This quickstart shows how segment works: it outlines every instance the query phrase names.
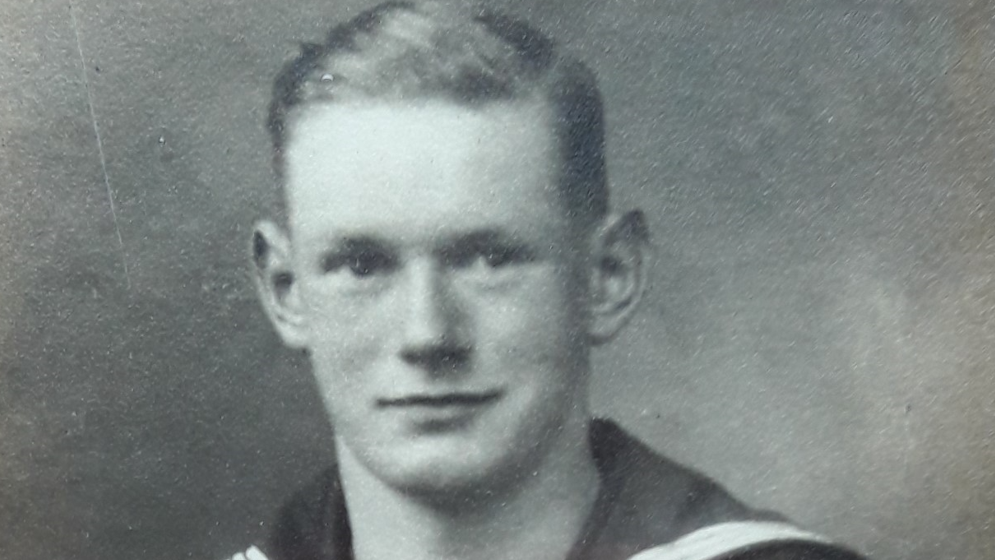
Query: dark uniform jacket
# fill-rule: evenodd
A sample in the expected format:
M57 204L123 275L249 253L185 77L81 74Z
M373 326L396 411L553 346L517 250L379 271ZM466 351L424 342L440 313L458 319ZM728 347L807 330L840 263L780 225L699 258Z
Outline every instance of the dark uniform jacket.
M654 452L610 421L593 420L590 435L595 461L601 477L601 490L591 514L567 560L625 560L642 551L670 543L703 529L733 522L783 522L778 515L749 509L711 480ZM351 535L342 492L336 469L332 467L292 497L281 510L266 553L271 560L352 560ZM860 560L859 556L840 547L804 538L781 538L765 543L736 548L708 556L717 560ZM755 524L733 523L748 528ZM695 558L678 554L673 558Z

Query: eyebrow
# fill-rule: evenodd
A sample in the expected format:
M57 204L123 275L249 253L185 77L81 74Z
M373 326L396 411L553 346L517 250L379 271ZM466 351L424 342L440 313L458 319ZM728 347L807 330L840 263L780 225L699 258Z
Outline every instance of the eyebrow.
M528 244L528 242L516 234L496 228L485 228L464 232L453 232L442 236L440 241L433 243L432 253L443 252L467 246L486 246L496 244ZM367 249L381 249L395 250L404 244L373 234L348 234L341 236L333 236L326 241L329 251L336 253L349 252Z
M468 246L473 247L484 247L496 244L509 244L516 245L526 243L516 235L495 229L486 229L482 230L476 230L463 234L457 234L447 237L446 241L440 246L443 252L450 251Z
M366 235L333 238L328 239L325 248L320 251L319 256L323 266L332 263L339 266L353 255L366 251L376 251L392 253L396 253L396 248L390 243L378 237Z
M366 249L392 247L393 245L384 239L370 235L360 235L356 236L348 236L333 238L328 240L329 249L335 252L349 252Z

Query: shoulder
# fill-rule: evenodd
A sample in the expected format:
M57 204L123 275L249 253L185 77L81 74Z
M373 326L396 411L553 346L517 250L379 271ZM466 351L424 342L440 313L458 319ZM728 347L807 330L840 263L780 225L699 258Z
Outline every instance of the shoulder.
M808 540L804 538L797 538L754 543L749 545L726 542L716 542L708 544L683 542L679 541L651 548L632 556L629 560L865 560L864 557L855 552L822 539Z
M805 531L785 522L751 522L722 523L695 531L674 541L645 550L633 556L630 560L860 560L860 555L834 544L824 537Z
M824 538L797 528L778 514L749 507L704 474L671 460L656 452L610 421L597 419L592 425L592 443L609 499L601 506L605 508L596 540L598 550L624 551L635 560L855 560L861 556L834 545Z
M672 460L654 451L610 420L599 419L594 421L591 428L591 443L596 462L602 477L603 490L608 499L600 506L606 509L605 529L625 540L638 539L648 545L668 542L693 531L721 522L760 520L782 520L775 514L751 508L734 497L720 485L702 473Z

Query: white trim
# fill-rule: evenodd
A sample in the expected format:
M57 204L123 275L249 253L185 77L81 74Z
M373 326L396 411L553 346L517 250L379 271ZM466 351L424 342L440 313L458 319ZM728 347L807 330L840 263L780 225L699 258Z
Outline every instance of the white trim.
M244 552L237 553L227 560L269 560L256 546L252 546Z
M830 544L829 540L819 535L805 531L787 523L746 521L748 522L726 522L702 528L666 544L647 549L631 557L630 560L710 560L734 552L743 551L762 544L791 541L798 542L812 542L822 544Z

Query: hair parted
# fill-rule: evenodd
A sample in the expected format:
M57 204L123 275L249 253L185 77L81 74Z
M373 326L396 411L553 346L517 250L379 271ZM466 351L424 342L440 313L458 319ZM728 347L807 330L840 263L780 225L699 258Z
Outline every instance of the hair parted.
M608 210L608 193L605 162L603 106L594 75L581 61L558 52L552 40L527 23L485 8L462 8L430 2L387 1L332 29L323 43L303 43L300 54L283 66L274 83L267 124L272 143L274 171L281 186L284 182L283 154L293 127L293 121L304 107L314 104L364 100L407 101L422 99L440 99L471 107L493 102L537 98L546 100L553 110L553 126L562 157L560 188L568 213L586 223L604 216Z

